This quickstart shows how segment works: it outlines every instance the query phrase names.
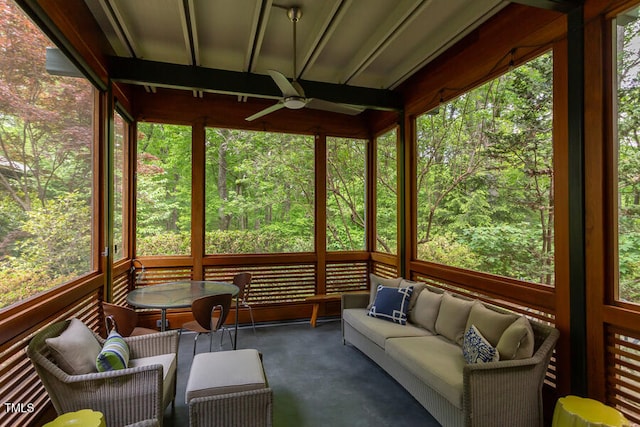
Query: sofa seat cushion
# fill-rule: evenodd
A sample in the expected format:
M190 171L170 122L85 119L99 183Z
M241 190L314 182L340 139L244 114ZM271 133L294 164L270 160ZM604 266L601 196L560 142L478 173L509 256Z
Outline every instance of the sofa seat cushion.
M385 348L385 343L387 339L395 337L429 336L434 334L426 330L410 324L402 325L394 323L381 319L368 316L368 310L361 308L343 309L343 321L352 326L352 327L382 348Z
M462 409L463 401L463 370L466 363L463 357L462 350L457 344L439 335L434 336L393 338L388 340L385 349L386 354L393 359L449 401L457 408Z
M163 354L154 356L133 359L129 360L129 368L148 366L159 364L163 366L163 402L166 402L166 397L172 395L172 391L171 389L173 380L176 376L177 363L176 354Z

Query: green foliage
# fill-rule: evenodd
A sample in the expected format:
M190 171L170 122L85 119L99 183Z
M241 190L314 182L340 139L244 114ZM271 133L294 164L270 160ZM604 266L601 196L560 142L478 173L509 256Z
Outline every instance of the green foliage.
M618 262L619 274L618 295L621 300L640 303L640 233L640 137L637 132L640 125L640 76L638 66L640 59L640 21L635 20L622 27L618 27L618 129L618 151L617 155L618 189Z
M191 203L191 127L149 123L139 123L137 177L137 225L136 230L138 255L185 255L190 253ZM179 236L189 236L186 240Z
M206 206L205 210L207 253L266 253L314 251L314 150L313 139L307 136L220 129L206 129ZM247 235L247 241L231 243L230 239ZM223 237L218 231L226 231L229 237Z
M326 245L328 251L358 250L364 250L365 246L365 161L365 153L366 145L365 141L341 138L327 138L327 231L327 241Z
M205 242L205 249L206 253L210 254L265 253L310 252L314 250L313 241L292 233L287 233L287 229L283 227L277 227L272 229L250 230L214 230L207 233L207 238Z
M377 163L376 202L376 250L393 254L397 254L397 230L398 220L397 207L398 203L397 194L397 179L398 171L396 142L397 140L397 131L394 129L377 138Z
M418 155L417 167L418 211L417 235L420 259L553 285L553 174L552 129L552 55L546 54L508 73L441 106L437 114L425 114L417 119ZM456 256L450 256L449 250L456 250Z
M91 270L91 237L90 228L91 214L90 201L78 193L69 193L55 200L51 200L43 207L37 206L27 213L27 218L20 226L22 237L17 244L13 255L5 256L0 263L0 291L3 295L0 299L0 307L4 306L43 290L52 288Z
M86 79L55 76L48 73L45 66L45 48L52 45L46 37L12 1L0 0L3 20L0 24L0 49L2 56L0 63L0 295L0 308L44 290L49 289L91 271L91 217L92 183L93 103L94 89Z
M467 245L456 242L453 234L448 235L436 236L429 241L418 245L418 258L446 265L455 265L463 268L478 269L480 262Z

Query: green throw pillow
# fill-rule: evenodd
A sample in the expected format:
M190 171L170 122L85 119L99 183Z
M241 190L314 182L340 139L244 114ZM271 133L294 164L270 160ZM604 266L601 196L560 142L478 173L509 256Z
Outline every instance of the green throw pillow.
M128 345L120 334L114 329L109 335L96 359L96 367L99 372L124 369L128 367L130 352Z

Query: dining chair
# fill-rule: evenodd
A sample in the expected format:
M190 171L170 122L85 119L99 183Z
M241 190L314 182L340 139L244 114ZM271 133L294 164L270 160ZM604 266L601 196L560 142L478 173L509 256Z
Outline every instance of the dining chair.
M195 356L198 337L204 333L209 334L210 338L210 346L209 351L212 351L213 332L221 331L220 347L221 349L225 330L228 332L230 340L233 346L233 340L230 330L223 326L230 310L232 295L228 293L206 296L194 300L191 307L194 321L187 322L182 325L182 329L193 331L196 335L194 340L193 355Z
M138 325L138 313L134 310L127 307L105 302L102 302L102 305L105 318L105 324L107 329L107 333L115 326L118 333L124 337L133 336L137 336L149 334L158 333L157 330L136 326Z
M239 288L239 295L238 300L239 308L248 308L250 316L254 333L255 335L255 324L252 309L252 307L247 303L250 290L252 275L247 272L243 272L235 275L233 279L233 284ZM232 308L236 308L236 302L234 299L232 302Z

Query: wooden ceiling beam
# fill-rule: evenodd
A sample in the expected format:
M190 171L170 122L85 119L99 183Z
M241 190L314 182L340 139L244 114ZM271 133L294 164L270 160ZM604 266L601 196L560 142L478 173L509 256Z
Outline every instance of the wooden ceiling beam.
M192 90L202 90L216 93L253 96L261 98L280 99L282 95L279 89L269 76L247 73L151 61L132 58L126 58L111 56L109 60L109 73L113 81L139 85L147 85L177 89ZM333 102L361 106L374 109L391 110L399 109L403 106L400 95L389 90L368 88L303 80L298 82L304 87L307 98L316 98Z

